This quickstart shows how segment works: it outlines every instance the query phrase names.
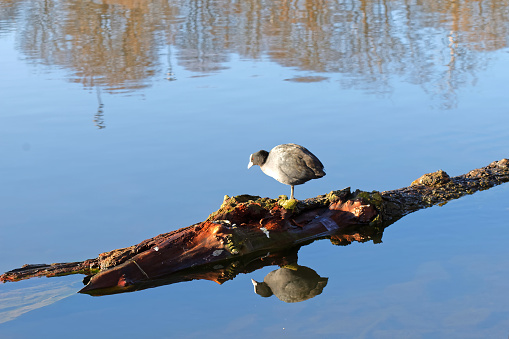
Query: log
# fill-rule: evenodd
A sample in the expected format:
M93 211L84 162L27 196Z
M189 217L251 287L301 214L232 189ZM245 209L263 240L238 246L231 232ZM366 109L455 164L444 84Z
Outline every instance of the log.
M380 242L384 229L407 214L439 204L443 205L450 201L509 181L509 159L502 159L486 166L452 178L441 170L423 175L409 186L395 190L380 192L351 191L349 187L302 201L288 200L285 195L275 199L246 195L232 197L225 196L221 207L202 222L148 239L136 245L103 253L97 258L80 262L45 265L29 265L7 272L0 276L0 281L16 281L38 276L54 276L80 273L87 275L84 281L87 285L79 292L97 295L127 292L167 284L196 279L205 279L223 283L241 273L247 273L268 265L285 265L296 261L298 249L316 240L326 238L336 245L346 245L354 241L363 242L367 241Z

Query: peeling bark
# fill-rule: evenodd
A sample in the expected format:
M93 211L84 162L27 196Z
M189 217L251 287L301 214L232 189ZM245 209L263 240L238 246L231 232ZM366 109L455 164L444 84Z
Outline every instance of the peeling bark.
M131 291L166 284L196 279L206 279L222 283L240 273L246 273L267 265L284 265L296 258L298 248L317 239L329 238L333 244L344 245L356 241L369 241L380 242L384 228L406 215L418 210L447 202L509 181L509 160L503 159L451 179L443 170L423 175L408 187L389 191L379 192L352 191L348 188L302 201L289 200L285 197L277 200L246 195L234 197L226 196L219 210L211 214L205 221L146 240L136 245L100 254L98 258L80 262L45 265L26 265L22 268L10 271L0 276L0 281L15 281L37 276L54 276L79 273L89 276L84 281L88 284L79 292L99 295Z

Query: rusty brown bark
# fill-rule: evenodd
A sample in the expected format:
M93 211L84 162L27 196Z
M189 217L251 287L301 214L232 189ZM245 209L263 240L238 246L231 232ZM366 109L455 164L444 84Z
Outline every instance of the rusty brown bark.
M143 241L137 245L100 254L98 258L81 262L45 265L27 265L20 269L12 270L0 276L0 281L14 281L37 276L53 276L80 273L88 275L87 284L80 292L98 295L122 292L193 279L207 279L221 283L241 272L248 272L268 264L282 265L295 258L299 247L320 238L328 238L335 244L347 244L353 241L381 241L383 229L409 213L438 204L444 204L451 200L509 181L509 160L503 159L451 179L444 171L425 174L407 187L383 192L351 192L349 188L301 201L282 199L278 200L249 196L226 197L218 211L211 214L205 221Z

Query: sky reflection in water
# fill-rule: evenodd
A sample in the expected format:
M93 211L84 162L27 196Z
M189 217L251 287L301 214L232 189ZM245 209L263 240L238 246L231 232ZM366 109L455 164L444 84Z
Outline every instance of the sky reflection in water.
M0 256L0 272L26 264L82 260L108 250L132 245L152 236L201 221L220 206L223 196L247 193L275 197L290 190L259 172L244 169L250 153L290 141L305 145L324 162L328 176L296 188L296 198L306 198L348 186L365 190L402 188L422 174L442 168L453 176L509 156L509 104L507 100L509 4L505 1L462 2L282 1L116 1L96 2L62 1L0 1L0 118L0 184ZM166 334L170 337L229 336L309 338L317 334L327 337L395 338L508 337L507 252L508 187L503 186L408 216L385 231L382 245L369 243L338 247L321 240L299 251L299 263L330 279L321 294L302 303L286 304L273 297L265 299L254 294L250 279L259 280L278 267L268 267L220 285L204 281L177 284L118 296L98 298L68 294L79 289L79 276L0 285L0 335L5 338L64 337L84 324L113 338ZM28 304L12 301L15 294L44 307L25 313L20 311ZM90 337L90 331L76 333L75 338Z

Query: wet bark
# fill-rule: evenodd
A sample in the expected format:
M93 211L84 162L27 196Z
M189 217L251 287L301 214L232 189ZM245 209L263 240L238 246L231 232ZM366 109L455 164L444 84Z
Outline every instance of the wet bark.
M452 178L442 171L426 174L413 182L410 186L390 191L378 192L352 191L348 188L301 201L289 200L282 198L277 200L246 195L234 197L226 196L220 208L202 222L148 239L136 245L100 254L98 258L81 262L44 265L26 265L22 268L10 271L0 276L0 281L15 281L37 276L54 276L81 273L87 275L86 286L79 292L97 295L123 292L194 279L207 279L222 283L240 273L245 273L266 265L282 265L295 259L299 247L318 239L327 238L334 244L344 245L356 241L369 241L380 242L384 228L406 215L418 210L447 202L509 181L509 160L503 159L486 166Z

